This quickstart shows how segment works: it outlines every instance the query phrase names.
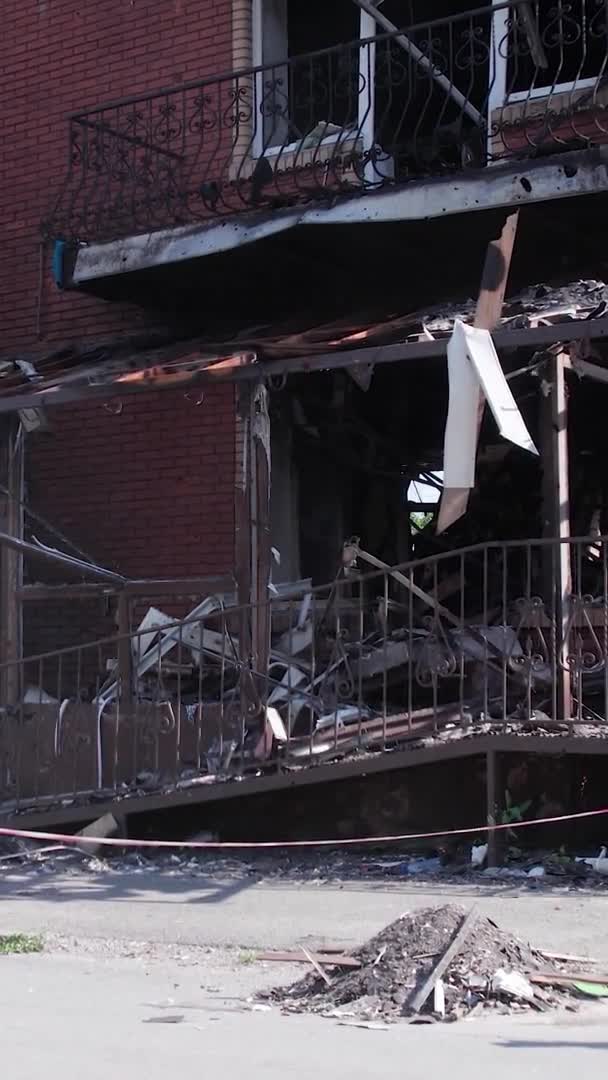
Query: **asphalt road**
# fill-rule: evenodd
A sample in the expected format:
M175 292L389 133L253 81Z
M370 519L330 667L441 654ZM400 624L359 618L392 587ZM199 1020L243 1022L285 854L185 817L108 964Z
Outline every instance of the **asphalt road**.
M47 932L93 938L116 938L165 943L209 944L231 947L286 947L303 940L350 945L361 943L405 911L448 902L475 904L499 924L540 947L608 958L608 890L586 894L575 888L559 885L534 891L498 885L431 886L408 882L347 885L323 884L261 884L246 876L229 880L157 872L61 875L53 873L16 872L0 876L0 907L2 931Z

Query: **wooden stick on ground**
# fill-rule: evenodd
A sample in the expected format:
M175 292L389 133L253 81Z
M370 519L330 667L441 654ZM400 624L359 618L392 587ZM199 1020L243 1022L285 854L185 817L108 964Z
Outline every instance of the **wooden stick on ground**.
M417 1013L421 1010L435 986L457 954L461 951L477 917L477 909L473 907L464 918L460 927L449 945L421 987L414 996L409 1005L410 1010Z
M608 975L603 975L583 973L568 974L547 972L545 973L530 973L526 976L531 983L538 985L559 986L563 986L567 987L579 982L602 985L608 985Z
M361 966L360 961L352 957L328 951L327 954L324 950L320 950L311 955L320 964L345 968L358 968ZM285 963L304 963L309 962L308 957L297 952L289 951L274 951L268 952L257 953L257 961L271 961Z
M328 986L332 985L331 980L316 959L304 946L300 946L303 953L306 958Z
M584 963L595 964L599 963L599 960L589 957L551 952L541 949L534 949L535 952L546 959L567 963Z

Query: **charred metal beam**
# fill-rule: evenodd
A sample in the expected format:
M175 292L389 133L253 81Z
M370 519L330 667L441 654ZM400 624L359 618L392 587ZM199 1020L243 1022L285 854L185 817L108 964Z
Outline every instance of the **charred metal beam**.
M422 339L401 343L332 351L324 353L257 362L241 367L214 370L212 366L193 374L192 379L181 384L183 389L223 382L238 382L265 378L277 375L354 368L361 366L439 358L446 354L448 337L432 340ZM492 335L496 348L502 350L523 348L536 349L562 342L567 343L580 340L597 341L608 339L608 316L590 320L584 319L526 328L514 329L499 327ZM59 405L78 401L108 399L113 396L123 397L150 389L145 382L136 384L122 383L108 383L98 387L83 383L50 389L0 396L0 415L27 407ZM192 343L188 347L190 355L193 350ZM155 384L154 390L162 388ZM143 355L140 363L146 362Z
M133 598L151 598L174 595L185 597L198 595L229 594L235 592L235 581L231 574L217 576L162 579L140 579L126 580L123 586L98 583L86 583L49 585L42 583L24 584L18 592L19 597L24 601L84 600L111 597L121 591Z
M119 574L101 567L71 557L63 553L41 546L36 545L0 531L0 546L5 546L26 556L52 562L70 568L75 572L88 575L121 585L125 585L126 579Z

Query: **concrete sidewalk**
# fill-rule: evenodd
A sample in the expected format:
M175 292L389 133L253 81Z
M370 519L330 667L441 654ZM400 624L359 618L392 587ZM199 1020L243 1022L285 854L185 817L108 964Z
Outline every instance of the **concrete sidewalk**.
M584 1068L586 1080L604 1080L608 1058L607 1007L590 1009L581 1018L566 1014L543 1021L511 1018L419 1027L403 1024L379 1031L340 1026L337 1021L310 1016L283 1016L276 1012L252 1012L246 1000L255 974L236 974L210 965L185 968L166 963L89 959L43 955L0 958L0 1009L4 1074L12 1080L30 1080L36 1076L57 1080L83 1075L89 1080L108 1080L109 1076L139 1080L165 1080L170 1075L186 1080L204 1075L219 1076L226 1080L283 1080L288 1075L296 1080L308 1080L312 1075L333 1080L366 1080L373 1075L410 1080L447 1076L452 1080L466 1080L473 1075L499 1080L512 1080L514 1075L567 1080ZM157 1023L158 1017L183 1016L181 1023Z

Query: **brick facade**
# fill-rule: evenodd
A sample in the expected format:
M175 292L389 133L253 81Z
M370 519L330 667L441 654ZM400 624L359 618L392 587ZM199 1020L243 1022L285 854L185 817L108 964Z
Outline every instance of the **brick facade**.
M33 506L100 561L128 577L191 576L222 573L233 568L225 553L232 551L235 454L233 388L226 384L209 388L200 406L176 391L158 391L125 398L119 406L116 397L107 406L61 407L49 413L53 426L49 432L32 436L27 481Z
M45 351L60 341L80 341L139 329L144 318L138 309L55 289L50 272L50 252L40 245L40 223L48 213L67 169L67 113L109 100L231 70L233 66L233 10L229 0L3 0L0 48L0 94L4 133L0 150L0 234L4 240L0 269L0 353ZM176 390L126 398L119 415L98 403L49 411L53 430L29 439L27 470L31 504L100 561L133 576L176 576L222 572L234 569L235 394L230 386L212 388L200 407ZM239 27L243 21L243 4L239 5Z

